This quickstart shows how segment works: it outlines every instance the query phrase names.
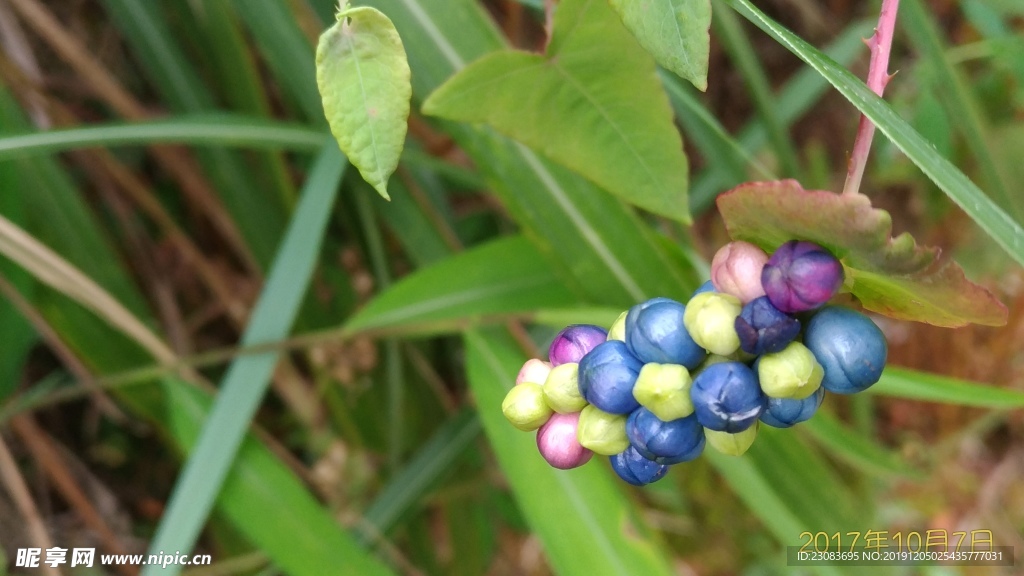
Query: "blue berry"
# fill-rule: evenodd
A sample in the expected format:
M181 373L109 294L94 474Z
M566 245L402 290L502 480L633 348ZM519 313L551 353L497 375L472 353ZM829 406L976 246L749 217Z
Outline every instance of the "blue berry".
M824 248L814 243L793 240L782 245L774 252L762 270L761 281L766 294L774 306L786 313L793 313L816 309L828 302L838 291L844 281L844 270L838 259Z
M644 363L679 364L691 369L699 365L706 355L706 351L695 343L685 328L683 322L685 307L680 303L667 298L655 298L630 308L626 320L626 343L632 353Z
M735 329L740 341L740 348L747 353L758 355L769 353L779 352L798 335L800 328L799 321L776 308L766 296L762 296L751 301L744 305L739 317L735 320Z
M690 295L691 300L693 297L706 292L715 292L716 290L712 280L708 280L699 287Z
M828 306L816 313L807 324L803 341L824 369L823 387L832 393L851 394L865 390L879 380L887 358L887 345L883 334L870 318L857 311L839 306Z
M614 471L625 481L633 485L640 486L652 483L660 479L667 473L669 466L657 463L644 457L634 448L631 446L623 452L610 457L610 462Z
M691 398L693 402L696 416L701 425L711 430L735 433L742 431L754 424L766 406L767 398L763 393L754 372L744 364L737 362L724 362L709 366L695 377L691 390Z
M581 359L578 366L578 385L581 394L586 401L596 406L602 411L613 414L627 414L638 408L639 404L632 394L633 387L644 364L631 354L624 342L616 340L609 340L598 345Z
M787 428L811 418L820 406L825 394L825 388L820 388L813 394L803 399L785 398L768 398L767 409L760 415L760 420L770 426L778 428Z
M665 422L659 419L648 409L641 407L632 413L626 423L626 432L632 446L645 457L661 464L673 464L696 459L704 449L705 439L703 428L694 415Z

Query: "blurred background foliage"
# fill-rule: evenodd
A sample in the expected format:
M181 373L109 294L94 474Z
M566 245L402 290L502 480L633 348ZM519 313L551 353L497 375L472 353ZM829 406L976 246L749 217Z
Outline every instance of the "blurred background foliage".
M708 259L727 238L713 208L713 196L745 180L795 176L808 188L839 189L859 114L826 81L723 4L715 1L709 88L703 95L670 74L663 75L691 163L692 228L633 211L579 176L484 128L434 121L417 113L419 103L458 68L506 44L538 51L544 39L541 1L385 0L371 2L395 20L412 65L414 98L408 143L386 204L348 167L328 135L314 78L313 45L335 10L332 0L0 0L0 431L0 541L10 571L17 548L95 546L100 553L142 553L155 533L178 535L204 526L196 551L213 554L215 564L186 574L772 574L785 572L785 548L808 541L801 533L991 529L997 544L1024 548L1024 272L883 136L878 138L863 190L894 216L895 228L956 255L970 277L992 289L1011 310L1007 327L951 330L879 319L890 343L890 369L868 397L830 398L817 418L793 431L766 431L742 459L708 455L642 490L616 482L603 459L569 472L550 471L536 453L532 437L504 424L497 407L524 359L540 355L559 326L577 321L609 325L619 311L648 296L686 297L706 276ZM1024 7L1014 0L904 0L886 96L896 110L1019 222L1024 138ZM876 2L765 0L758 7L863 77ZM201 489L186 495L194 514L161 519L172 488L207 414L218 385L233 391L227 406L260 408L237 457L227 444L190 463ZM890 573L1009 574L1013 569L892 569ZM231 410L221 410L209 426L230 426ZM861 573L857 568L821 568L823 574ZM212 471L219 464L228 471L224 486ZM202 500L217 501L208 521Z

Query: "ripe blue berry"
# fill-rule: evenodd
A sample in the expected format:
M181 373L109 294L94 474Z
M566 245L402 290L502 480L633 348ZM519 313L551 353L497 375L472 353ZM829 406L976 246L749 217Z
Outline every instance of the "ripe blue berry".
M760 420L766 424L778 428L787 428L811 418L820 406L825 394L825 390L822 386L813 394L803 399L785 398L768 398L767 409L760 415Z
M552 367L556 367L562 364L573 363L578 363L580 359L596 346L607 339L607 331L595 325L588 325L580 324L567 326L557 334L549 348L549 361Z
M706 351L695 343L685 328L683 322L685 307L680 303L667 298L655 298L633 307L629 310L626 320L626 343L632 353L644 363L651 362L666 364L680 364L692 370L706 357Z
M652 483L660 479L667 473L669 466L657 463L644 457L634 448L631 446L623 452L610 457L610 462L614 471L625 481L633 485L640 486Z
M645 457L661 464L674 464L695 459L700 455L704 448L705 440L703 428L693 415L666 422L659 419L648 409L641 407L631 414L626 423L626 432L632 446Z
M737 362L723 362L708 367L695 377L691 390L691 398L694 405L696 416L701 425L712 430L736 433L744 430L752 425L764 409L767 401L752 370L744 364Z
M740 341L740 348L747 353L758 355L782 351L798 334L800 329L799 321L777 309L765 295L751 301L744 305L742 310L735 322L735 329Z
M638 408L639 404L632 394L633 387L644 364L631 354L625 343L617 340L609 340L598 345L580 360L578 368L578 383L580 392L585 400L605 412L613 414L627 414Z
M773 305L786 314L816 309L829 301L837 292L845 279L842 265L835 256L822 247L814 243L793 240L782 245L772 255L762 271L761 279L764 290Z
M865 390L879 380L887 358L887 345L883 334L870 318L855 310L838 306L829 306L816 313L807 324L803 342L811 351L824 369L823 387L829 391L840 394L851 394Z

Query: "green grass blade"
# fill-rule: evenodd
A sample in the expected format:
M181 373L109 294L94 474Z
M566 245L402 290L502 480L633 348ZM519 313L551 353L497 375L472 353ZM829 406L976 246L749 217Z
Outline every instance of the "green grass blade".
M1022 215L1020 200L1014 201L1001 178L988 145L988 128L977 103L963 77L952 66L946 56L946 52L935 21L919 0L904 0L900 21L916 47L928 61L937 77L936 85L940 87L939 96L945 104L949 117L957 119L955 126L963 135L970 151L980 170L983 181L991 195L1001 204L1002 208L1011 211L1019 221Z
M1014 259L1024 265L1024 229L991 200L956 167L936 153L933 146L925 140L885 102L876 95L851 73L806 42L766 16L748 0L723 0L753 22L816 70L865 115L941 189L959 206Z
M527 313L542 308L569 306L575 302L574 296L566 290L530 242L523 237L515 236L493 241L456 255L409 275L378 296L347 321L345 331L350 333L385 329L407 333L424 333L460 330L488 316L502 316Z
M554 572L562 576L603 574L630 575L672 574L673 570L654 539L647 534L613 477L606 469L606 458L597 457L582 468L566 471L552 469L537 453L535 434L521 432L507 423L500 410L502 399L514 383L516 375L525 360L509 335L498 332L468 331L465 336L469 382L478 406L483 426L528 523L541 539Z
M285 95L298 106L305 118L318 126L327 125L317 86L313 46L300 30L287 2L255 2L251 0L233 0L236 11L248 29L258 49Z
M767 130L774 154L779 159L782 176L799 178L799 162L795 146L777 110L776 99L773 94L765 72L758 59L755 51L742 27L740 20L732 12L722 9L721 3L716 3L712 27L721 38L723 45L743 77L754 105Z
M364 514L364 520L373 528L362 530L361 540L366 543L372 542L377 534L387 533L397 522L399 518L418 503L430 487L453 466L456 461L478 436L481 429L480 421L475 412L465 408L445 422L389 482L381 490Z
M252 418L262 399L278 357L277 352L243 357L234 362L225 376L218 397L196 446L177 481L166 510L149 549L155 553L166 550L187 550L192 548L215 500ZM242 339L242 346L277 340L287 336L309 282L343 171L344 159L331 142L322 149L303 189L303 194ZM153 568L147 568L143 574L156 574ZM171 570L175 575L181 568Z
M293 576L318 576L337 573L342 566L347 574L386 575L392 573L382 563L360 547L302 485L298 479L264 446L249 434L242 440L217 499L217 509L244 532L245 536L282 571ZM177 447L185 453L195 446L213 410L214 401L192 386L176 381L163 381L165 413L159 416L167 421L169 434ZM149 566L142 573L162 574L177 573L179 569ZM191 550L191 545L162 550ZM213 462L203 462L206 467Z
M918 400L984 408L1003 409L1024 408L1024 392L977 383L911 370L893 367L884 369L881 380L867 391L872 394Z
M841 459L868 475L875 476L901 477L922 480L928 477L925 473L908 464L901 456L882 447L872 440L858 434L844 425L832 415L820 410L813 418L800 426L800 430L807 433L829 454Z
M31 157L87 148L158 144L187 144L195 146L228 146L258 149L308 151L319 150L330 136L326 131L302 125L229 114L187 114L165 119L142 122L100 124L74 128L14 133L0 133L0 160Z

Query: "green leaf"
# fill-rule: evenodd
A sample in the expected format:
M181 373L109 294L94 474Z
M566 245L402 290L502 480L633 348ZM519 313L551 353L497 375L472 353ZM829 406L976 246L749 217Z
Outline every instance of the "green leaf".
M889 367L885 369L879 382L867 390L871 393L879 395L984 408L1005 409L1024 408L1024 393L1017 390L1002 388L912 370Z
M702 91L706 91L710 43L711 4L709 0L654 0L643 2L632 0L610 0L611 5L619 14L623 23L633 34L644 49L651 53L660 65L689 81Z
M867 309L898 319L919 321L946 327L962 326L972 322L987 325L1004 325L1007 319L1007 309L987 290L967 280L961 268L951 259L938 257L938 250L918 247L908 232L893 239L891 216L883 210L872 208L869 198L860 194L837 194L825 191L805 190L795 180L744 184L718 197L717 203L731 238L755 243L770 253L784 242L794 239L813 241L829 249L843 262L847 274L846 285Z
M542 308L569 306L575 303L575 298L561 283L533 245L523 237L517 236L496 240L448 258L407 277L379 295L350 319L344 329L350 332L384 329L406 333L433 333L463 329L488 317L530 312Z
M238 357L225 374L219 393L197 443L177 481L150 548L155 553L165 550L191 549L221 488L251 421L262 399L278 359L279 351ZM312 275L322 239L345 165L344 160L333 145L327 144L318 157L304 186L302 196L241 341L242 346L277 341L287 336ZM160 569L150 566L142 573L147 576ZM180 572L180 567L167 569L172 575Z
M1019 263L1024 264L1024 229L990 199L956 167L936 153L935 148L923 138L885 102L847 70L803 40L765 15L748 0L723 0L815 69L866 116L978 225Z
M346 4L337 15L337 22L321 35L316 54L317 81L329 125L342 150L360 173L384 198L388 200L387 181L396 168L404 144L410 107L411 90L410 71L402 42L392 22L379 10L369 7L352 8Z
M908 464L902 456L881 446L871 439L858 434L844 425L832 415L824 411L819 411L814 417L801 425L800 429L814 438L828 453L841 459L872 476L896 476L922 480L927 477L924 472Z
M468 331L465 336L467 355L467 373L485 431L527 521L542 542L554 572L562 576L620 575L657 575L674 573L664 555L623 494L620 482L607 471L606 459L598 457L583 467L565 471L551 468L538 453L534 434L520 432L503 418L500 406L525 358L509 335L498 332Z
M435 91L423 104L423 113L466 122L484 122L589 178L607 190L647 210L686 222L690 220L686 195L687 165L680 136L674 125L668 99L660 87L653 59L637 44L603 0L563 0L554 14L554 29L545 56L517 51L499 51L472 63Z
M316 576L338 572L338 566L344 566L347 573L364 575L391 575L391 571L375 557L359 547L355 538L341 527L292 473L259 441L247 434L242 440L217 499L217 509L242 530L248 539L285 573L294 576ZM194 452L205 420L212 414L212 400L193 386L169 379L162 382L167 433L181 452ZM170 567L163 569L148 567L143 573L164 574L178 572Z
M169 119L127 123L118 122L61 129L0 134L0 161L15 158L21 158L87 148L164 143L178 143L200 146L224 145L251 148L309 151L319 150L328 138L325 132L302 125L229 114L181 114Z

